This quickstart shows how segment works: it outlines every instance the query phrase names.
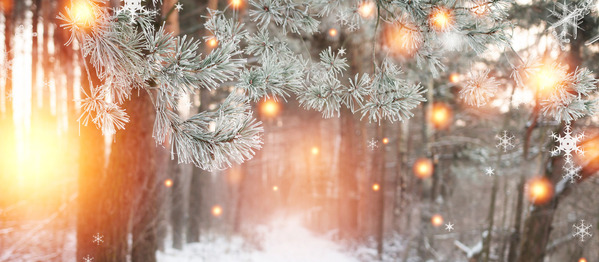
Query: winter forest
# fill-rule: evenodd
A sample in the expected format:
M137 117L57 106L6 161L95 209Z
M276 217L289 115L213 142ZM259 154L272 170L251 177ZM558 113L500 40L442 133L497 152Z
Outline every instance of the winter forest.
M167 262L190 261L223 262L367 262L371 261L440 262L584 262L599 261L599 79L599 0L0 0L0 261Z

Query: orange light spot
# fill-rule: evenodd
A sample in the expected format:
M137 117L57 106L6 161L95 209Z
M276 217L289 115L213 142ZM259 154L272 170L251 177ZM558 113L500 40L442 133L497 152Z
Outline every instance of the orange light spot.
M561 65L557 64L544 64L531 78L531 84L535 90L538 96L543 98L551 96L560 86L567 73Z
M359 14L362 18L367 19L372 18L374 13L375 7L375 6L374 2L369 1L365 1L359 4L358 11Z
M445 31L447 30L453 25L454 21L453 15L449 9L443 8L437 8L432 11L432 12L429 18L430 23L433 28L438 31Z
M214 48L218 45L218 41L215 37L211 37L213 38L208 39L207 44L209 47Z
M96 12L94 6L86 0L81 0L74 2L72 6L71 5L71 10L74 16L72 18L74 23L81 27L88 27L92 25L96 19Z
M380 190L380 185L375 183L375 184L372 185L372 190L375 191L375 192Z
M442 225L444 221L443 217L441 215L437 214L436 214L432 216L431 221L431 222L433 226L438 227Z
M460 79L460 75L456 73L452 73L451 75L450 73L449 79L451 83L458 83Z
M382 143L384 144L388 144L389 143L389 139L385 137L385 138L382 139Z
M164 185L167 187L172 187L173 183L174 182L170 179L166 179L164 182Z
M419 178L424 179L429 177L432 176L434 168L433 169L433 164L431 160L427 158L421 158L417 160L416 161L413 166L413 171L415 175Z
M393 24L385 27L384 32L384 42L385 46L389 48L392 53L396 55L401 55L408 56L414 53L420 46L422 42L419 32L412 30L414 26L410 24Z
M311 153L314 155L318 155L319 153L319 148L315 146L313 148L312 146Z
M241 0L231 0L230 2L231 6L235 9L239 9L243 4L243 1Z
M553 194L553 186L547 178L543 177L535 177L528 181L526 186L528 199L531 202L538 205L547 203L552 198Z
M217 205L216 205L212 207L212 211L211 211L213 216L218 217L222 215L223 211L221 206Z
M330 28L328 32L329 36L334 37L335 37L339 34L338 33L337 29L333 28Z
M585 258L581 258L580 257L579 262L587 262L587 259Z
M273 117L277 116L280 110L280 106L279 103L273 100L269 99L267 99L262 102L260 106L260 110L263 115L269 117Z
M278 186L274 185L276 186L273 186L273 191L278 191L279 190Z
M429 115L429 120L433 125L436 129L444 129L448 127L451 122L452 118L452 111L450 107L446 104L444 103L435 103L432 108L432 110Z

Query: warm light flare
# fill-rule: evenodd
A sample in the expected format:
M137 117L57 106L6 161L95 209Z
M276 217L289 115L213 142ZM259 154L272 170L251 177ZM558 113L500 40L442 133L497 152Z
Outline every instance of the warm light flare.
M222 207L218 205L214 205L216 206L213 206L211 212L213 216L218 217L222 215L223 211Z
M578 262L588 262L586 258L580 258Z
M434 168L433 169L433 164L431 160L427 158L421 158L417 160L416 161L413 166L413 171L415 175L419 178L423 179L432 176Z
M538 96L543 98L551 96L561 85L561 83L566 76L566 72L564 68L558 64L544 64L531 78L531 82L530 84L535 90Z
M167 187L172 187L173 183L174 182L170 179L166 179L164 182L164 185Z
M280 110L280 106L278 102L270 99L263 101L260 106L260 110L262 114L263 115L269 117L274 117L278 115Z
M526 186L528 199L531 202L538 205L547 203L551 199L553 195L553 186L547 178L543 177L535 177L528 181Z
M231 5L233 9L238 9L243 6L243 1L241 0L230 0L230 5Z
M328 32L329 36L334 37L335 37L339 34L338 33L337 29L333 28L330 28Z
M365 1L361 3L360 4L358 8L358 12L361 17L365 19L369 19L373 17L374 12L375 8L376 7L374 2L369 1Z
M398 55L408 56L412 54L419 48L422 43L420 33L414 30L414 26L410 24L394 24L386 26L384 30L384 44L393 54Z
M450 73L449 79L451 83L458 83L460 80L460 75L456 73L452 73L451 75Z
M211 38L207 40L207 44L210 48L214 48L218 46L218 41L215 37L211 37Z
M437 8L432 11L432 12L429 18L430 23L433 28L438 31L444 31L448 30L452 26L454 22L454 18L452 13L449 9L445 8Z
M436 129L444 129L448 127L451 122L452 118L452 111L450 107L446 104L444 103L435 103L433 106L431 111L429 115L429 120L433 125Z
M599 138L594 138L582 142L579 146L580 146L584 153L585 154L577 154L575 158L574 158L578 165L582 166L586 166L587 164L598 165L597 161L599 161Z
M74 14L73 21L75 23L79 26L84 27L89 27L95 22L96 18L96 14L95 7L86 0L81 0L74 2L72 6L71 5L71 10Z
M314 155L318 155L319 153L319 148L315 146L313 148L312 146L311 153Z
M273 191L275 191L275 192L279 190L278 186L274 185L276 186L273 186Z
M432 216L431 221L431 222L433 226L438 227L442 225L444 221L443 217L441 215L437 214L436 214Z
M384 144L388 144L389 143L389 139L386 137L382 139L382 143Z
M380 190L380 185L375 183L375 184L372 185L372 190L375 191L375 192Z

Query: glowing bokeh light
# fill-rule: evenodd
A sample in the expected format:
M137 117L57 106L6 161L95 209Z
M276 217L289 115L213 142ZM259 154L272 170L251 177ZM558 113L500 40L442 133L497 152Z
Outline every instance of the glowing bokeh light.
M313 148L312 146L311 153L314 155L318 155L319 153L319 148L315 146Z
M415 175L419 178L424 179L429 177L432 176L434 169L433 164L431 160L427 158L421 158L417 160L416 160L413 166L413 171Z
M372 185L372 190L375 191L375 192L380 190L380 185L376 183Z
M232 0L230 1L230 5L231 5L233 9L238 9L243 6L243 1L241 0Z
M544 64L531 78L532 82L530 84L536 92L539 97L543 98L551 96L556 90L560 87L563 80L566 76L566 72L564 68L558 64Z
M213 216L218 217L222 215L223 211L222 207L218 205L214 205L216 206L213 206L211 212Z
M375 8L376 7L374 2L370 1L365 1L361 3L360 4L358 8L358 12L361 17L365 19L368 19L373 17Z
M547 203L552 198L553 194L553 186L547 178L543 177L536 177L529 180L526 185L527 195L530 202L534 204L539 205Z
M432 216L431 221L431 222L433 226L438 227L442 225L444 221L443 217L441 215L437 214L436 214Z
M443 103L435 103L433 106L431 111L429 115L429 120L436 129L443 129L447 128L450 124L453 118L451 109L447 104Z
M382 143L384 144L388 144L389 143L389 139L386 137L382 139Z
M334 37L335 37L339 34L338 33L337 29L333 28L330 28L328 32L329 36Z
M280 111L280 104L276 101L269 99L267 99L262 102L260 106L260 112L265 116L270 117L274 117L278 115Z
M278 186L274 185L276 186L273 186L273 191L278 191L279 190Z
M588 262L586 258L582 257L584 258L580 258L578 262Z
M384 32L384 43L386 47L388 47L391 52L396 55L402 55L407 56L411 55L419 48L422 43L421 38L419 32L412 30L413 25L403 24L393 24L385 27Z
M174 182L170 179L166 179L164 182L164 185L167 187L172 187L173 183Z
M435 8L432 12L429 18L430 23L433 28L438 31L444 31L448 30L452 26L454 22L454 18L452 13L449 9L443 8Z
M212 38L208 39L207 44L210 48L216 48L214 47L218 46L218 40L214 37L210 37Z
M458 83L460 80L460 75L456 73L451 73L449 77L449 81L452 83Z
M89 27L95 22L96 18L96 14L95 7L86 0L80 0L73 3L71 7L71 10L74 16L72 18L74 23L81 27Z

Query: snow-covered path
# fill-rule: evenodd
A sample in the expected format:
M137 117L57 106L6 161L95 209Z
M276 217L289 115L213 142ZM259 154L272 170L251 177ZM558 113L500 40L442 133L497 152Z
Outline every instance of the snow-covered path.
M291 219L286 221L273 223L269 228L264 237L263 246L263 250L258 251L243 247L243 243L239 238L235 238L228 241L222 238L211 239L213 241L204 240L200 243L195 243L187 246L181 251L170 249L164 253L158 252L158 261L163 262L203 261L204 262L320 262L359 262L358 260L341 251L341 247L335 243L317 236L301 226L298 220Z

